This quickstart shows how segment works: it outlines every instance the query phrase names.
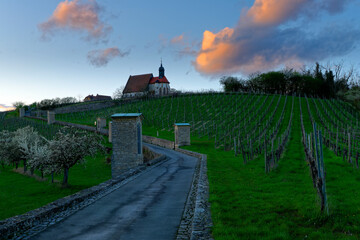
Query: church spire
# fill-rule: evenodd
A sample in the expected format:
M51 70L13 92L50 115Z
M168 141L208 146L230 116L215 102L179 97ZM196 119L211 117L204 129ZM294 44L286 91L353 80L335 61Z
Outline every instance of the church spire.
M159 68L159 79L163 78L165 76L164 73L165 75L165 70L162 64L162 58L161 60L161 64Z

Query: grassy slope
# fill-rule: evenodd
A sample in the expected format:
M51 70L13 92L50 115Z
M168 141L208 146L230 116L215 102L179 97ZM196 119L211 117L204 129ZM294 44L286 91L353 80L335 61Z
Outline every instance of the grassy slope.
M99 154L93 158L88 158L85 165L75 165L69 172L69 182L70 186L67 188L62 188L59 183L51 184L49 176L47 181L38 181L33 178L16 173L12 171L12 168L8 167L4 169L0 168L0 220L32 210L42 206L55 200L77 192L81 190L98 184L111 178L111 172L110 165L106 164L106 156L103 154ZM60 183L62 179L62 173L54 178Z

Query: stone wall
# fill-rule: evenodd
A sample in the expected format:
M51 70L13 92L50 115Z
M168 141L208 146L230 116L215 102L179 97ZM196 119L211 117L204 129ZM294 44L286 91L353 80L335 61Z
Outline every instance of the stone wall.
M172 141L167 140L154 137L148 136L143 135L143 141L147 143L148 143L162 147L170 149L174 149L174 142Z
M112 101L103 101L99 102L94 102L88 103L78 104L67 106L62 107L54 109L53 111L57 114L69 113L78 112L89 111L112 107L116 105L116 102Z

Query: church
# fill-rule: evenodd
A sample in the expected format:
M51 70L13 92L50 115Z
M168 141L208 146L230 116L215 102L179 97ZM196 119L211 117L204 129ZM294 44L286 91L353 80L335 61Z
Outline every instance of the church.
M165 70L161 62L159 69L159 77L154 77L152 73L139 75L130 75L126 85L123 91L123 98L138 97L143 96L148 94L151 96L162 96L170 94L170 83L165 75Z

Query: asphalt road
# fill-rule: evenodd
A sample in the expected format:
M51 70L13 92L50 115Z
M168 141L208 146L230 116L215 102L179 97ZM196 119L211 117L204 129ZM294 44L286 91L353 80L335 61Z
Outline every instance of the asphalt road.
M150 240L174 239L176 235L181 219L188 193L190 189L197 159L174 151L165 149L151 145L151 148L160 153L167 155L170 159L138 177L106 196L97 201L93 204L79 211L60 222L48 228L31 239L37 239L55 240L64 239L68 240L75 239L85 239L89 240L96 239L125 239Z

